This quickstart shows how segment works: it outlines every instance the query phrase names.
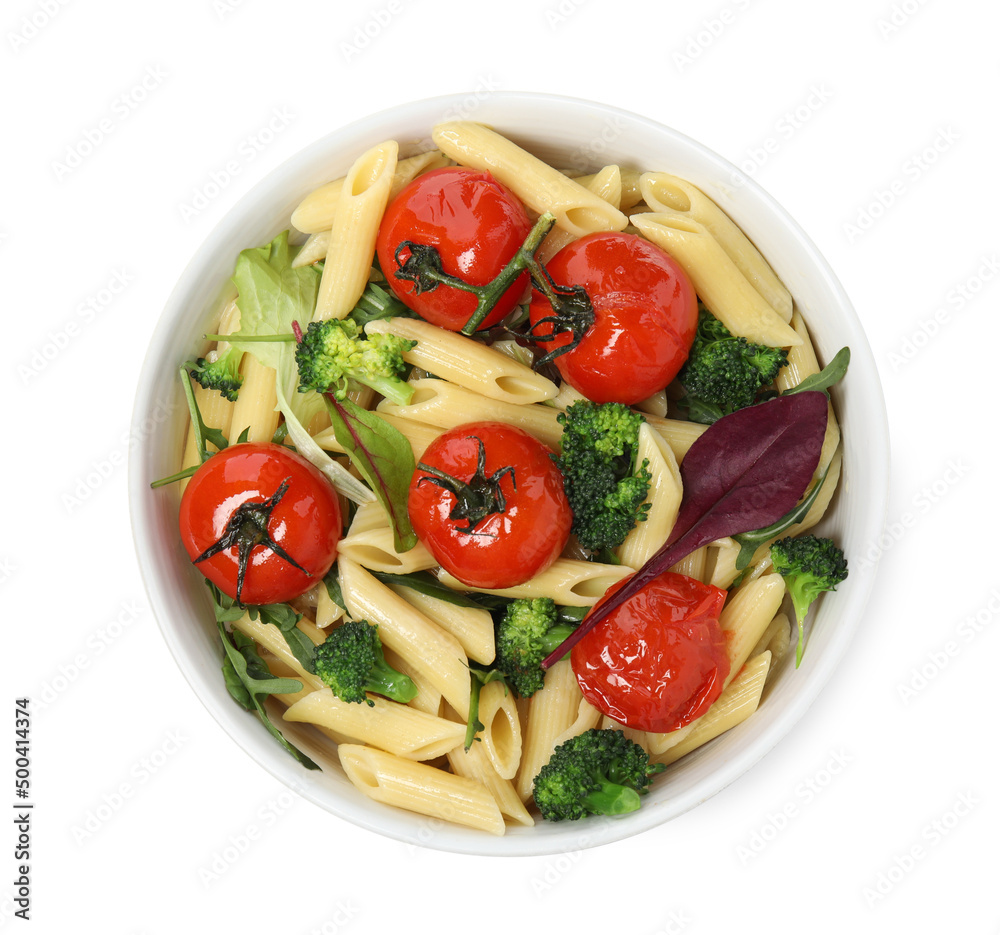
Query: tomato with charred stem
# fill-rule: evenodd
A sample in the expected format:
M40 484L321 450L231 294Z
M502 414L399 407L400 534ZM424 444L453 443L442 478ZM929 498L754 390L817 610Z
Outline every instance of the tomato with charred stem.
M182 497L180 508L180 533L188 554L206 578L239 603L256 605L286 602L308 591L326 574L335 559L342 530L341 510L335 491L320 471L299 455L277 444L243 443L227 447L205 461L191 479Z
M514 587L546 569L562 551L568 538L572 518L560 474L547 447L516 426L495 422L479 422L463 424L440 435L427 449L412 478L408 500L409 515L416 534L443 568L466 585L490 589Z
M679 264L658 247L635 235L611 232L588 235L564 247L546 265L548 281L583 289L589 298L590 312L565 307L536 286L531 298L529 336L547 347L546 359L553 360L565 380L594 402L637 403L670 384L684 363L696 333L698 317L697 299L693 285Z

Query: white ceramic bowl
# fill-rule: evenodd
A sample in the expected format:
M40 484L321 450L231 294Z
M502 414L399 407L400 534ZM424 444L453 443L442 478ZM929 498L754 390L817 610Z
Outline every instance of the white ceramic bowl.
M389 837L450 851L491 855L542 855L618 840L662 824L709 798L745 772L785 735L819 693L853 637L873 582L874 563L864 560L883 531L888 484L888 440L884 404L875 364L857 316L833 273L800 227L763 191L728 162L687 137L643 117L604 105L548 95L504 92L480 101L460 94L398 106L331 133L291 159L246 195L198 248L163 311L144 364L135 402L133 429L141 443L131 448L129 490L139 563L150 600L170 650L198 697L237 743L274 776L332 814ZM313 187L344 174L355 156L384 139L395 138L404 147L426 145L433 124L462 117L488 123L554 165L595 169L612 162L636 168L666 170L690 180L717 201L759 247L791 291L824 361L845 344L852 348L851 370L834 395L844 434L843 481L823 529L835 533L850 562L850 577L836 592L825 596L814 619L802 668L781 667L761 708L748 721L674 765L658 777L639 811L616 819L540 824L533 828L513 828L501 839L375 804L354 789L339 771L306 771L278 746L255 719L231 701L219 672L221 652L205 587L178 541L176 488L150 490L149 482L175 471L187 419L176 368L196 349L207 318L227 289L238 251L266 242L288 226L291 210Z

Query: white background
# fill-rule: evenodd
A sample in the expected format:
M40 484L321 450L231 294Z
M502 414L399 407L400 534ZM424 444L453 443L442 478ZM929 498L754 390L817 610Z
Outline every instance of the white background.
M8 720L4 777L13 776L13 698L33 698L32 920L45 933L95 926L114 934L188 931L381 932L412 907L440 932L542 931L556 917L560 930L709 933L735 930L998 933L996 837L1000 827L995 688L1000 577L993 560L997 269L997 11L983 0L856 0L817 5L787 0L447 3L442 0L270 3L263 0L181 0L168 4L7 0L0 13L0 61L5 113L0 231L6 408L0 543ZM166 650L137 574L128 522L125 461L132 394L147 340L173 283L208 232L255 182L304 146L342 124L408 99L492 89L552 91L623 106L688 133L750 172L801 223L836 270L864 321L885 387L894 456L889 524L878 584L855 642L824 693L788 737L753 770L707 803L658 830L618 844L553 858L482 859L455 856L379 839L288 793L225 736L191 693ZM4 843L0 884L12 894L16 861ZM21 927L7 896L0 897L0 926ZM211 175L234 161L239 171L214 189Z

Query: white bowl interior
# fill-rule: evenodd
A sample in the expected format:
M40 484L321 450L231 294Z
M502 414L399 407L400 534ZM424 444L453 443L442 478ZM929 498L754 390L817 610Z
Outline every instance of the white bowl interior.
M323 808L354 823L393 838L455 852L495 855L539 855L578 849L627 837L667 821L710 797L747 770L786 733L814 699L849 645L872 585L875 563L860 561L882 534L888 487L888 439L884 403L874 361L860 323L838 281L805 234L768 195L725 160L685 136L645 118L607 106L547 95L503 92L482 101L469 117L492 125L553 165L598 167L613 162L633 168L668 171L690 180L718 202L752 239L790 289L811 330L816 348L825 362L844 344L852 349L851 373L833 393L844 435L843 480L822 529L834 531L851 564L849 580L823 599L813 621L802 668L782 667L759 710L748 721L672 766L656 780L640 811L620 818L513 828L500 839L375 804L352 787L335 764L321 773L301 768L259 725L230 699L219 672L221 653L205 588L181 546L176 531L177 487L150 491L149 482L175 471L187 417L176 369L196 349L209 317L227 291L238 251L263 243L288 226L291 210L313 187L344 174L357 154L389 137L399 140L404 149L426 146L430 127L444 119L453 119L464 103L461 95L402 105L329 134L283 165L244 197L198 249L164 309L145 360L134 409L133 430L142 442L131 447L129 488L134 533L141 572L164 637L187 680L222 727L271 774Z

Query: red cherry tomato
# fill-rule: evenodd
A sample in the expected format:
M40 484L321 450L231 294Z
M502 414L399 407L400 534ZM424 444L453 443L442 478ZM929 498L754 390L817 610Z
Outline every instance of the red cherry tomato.
M718 621L727 592L684 575L668 572L660 575L601 622L573 648L570 660L583 694L589 702L615 720L631 728L661 733L678 729L704 713L719 696L730 668L725 636ZM626 579L607 591L613 594Z
M452 575L469 586L491 589L508 588L522 583L548 567L565 547L573 518L563 490L562 477L554 463L550 449L519 428L496 421L463 424L442 434L427 448L413 476L409 490L409 513L415 532L436 559ZM478 496L469 495L465 489L455 494L442 474L472 489Z
M548 275L560 286L583 285L592 303L595 319L575 348L553 359L564 380L593 401L633 404L664 388L676 375L686 359L697 329L698 311L695 290L682 268L663 250L636 235L612 232L587 235L561 249L547 264ZM533 289L530 310L533 336L551 336L554 325L538 322L554 313L551 303L538 291ZM556 328L556 338L541 345L548 351L570 344L574 334Z
M396 255L398 247L408 241L437 248L443 272L480 287L494 279L522 245L532 226L521 202L487 172L458 167L433 170L413 180L389 205L382 220L377 240L378 261L394 293L412 310L429 322L452 331L461 330L476 309L476 296L445 284L418 294L414 283L396 276L397 267L411 255L407 248ZM527 288L528 276L526 272L513 283L481 325L482 329L499 321L511 311Z
M207 460L191 478L180 504L180 530L183 543L192 561L225 538L228 526L255 512L259 516L247 519L251 536L255 532L265 540L251 546L240 593L238 595L238 546L234 544L195 564L199 571L230 597L238 598L243 604L265 604L288 601L313 587L328 571L336 557L342 526L340 505L333 488L319 470L295 452L274 444L243 443L230 446ZM282 557L267 541L271 542L302 568Z

